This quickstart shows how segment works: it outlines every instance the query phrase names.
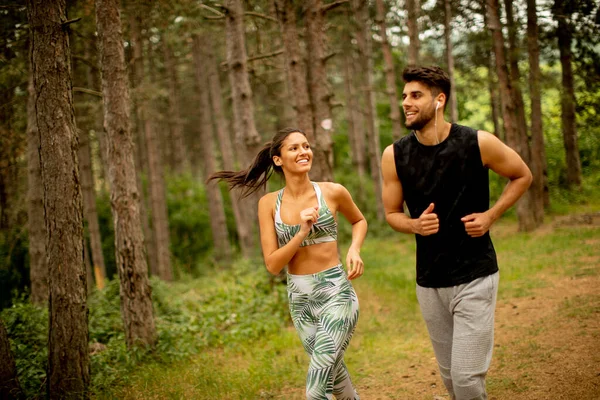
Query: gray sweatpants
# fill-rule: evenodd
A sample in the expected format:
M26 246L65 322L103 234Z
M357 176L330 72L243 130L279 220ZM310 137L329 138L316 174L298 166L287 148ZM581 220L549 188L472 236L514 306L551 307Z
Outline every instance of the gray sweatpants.
M426 323L438 364L442 379L450 395L453 400L487 400L485 377L489 368L492 356L494 329L494 315L499 279L499 272L457 286L440 288L428 288L417 285L417 295L423 317Z

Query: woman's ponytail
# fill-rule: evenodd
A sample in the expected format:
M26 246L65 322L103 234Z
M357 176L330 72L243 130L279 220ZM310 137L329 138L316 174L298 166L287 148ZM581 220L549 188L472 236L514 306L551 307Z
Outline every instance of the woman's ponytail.
M228 183L230 190L236 188L242 188L242 198L246 197L257 191L262 187L266 187L266 184L273 171L273 163L271 155L271 146L272 142L268 142L259 152L252 162L249 168L239 171L218 171L210 176L207 181L215 180L224 181Z
M270 142L266 143L256 156L249 167L245 170L237 171L220 171L213 174L206 181L216 180L228 182L230 190L236 188L241 188L242 192L242 197L247 197L261 188L265 188L268 180L274 171L281 173L283 172L281 168L273 163L273 156L280 156L280 150L284 140L292 133L297 132L303 135L306 135L302 130L295 128L286 128L279 131Z

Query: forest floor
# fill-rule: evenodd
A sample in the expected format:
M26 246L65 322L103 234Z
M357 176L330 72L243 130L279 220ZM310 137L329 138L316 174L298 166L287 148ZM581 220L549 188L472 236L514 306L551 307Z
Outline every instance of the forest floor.
M495 320L495 349L487 380L489 400L600 400L600 212L554 218L537 231L527 235L516 234L514 222L498 224L492 231L499 257L501 278ZM346 354L346 362L362 400L435 400L450 399L441 381L425 327L414 298L414 277L408 277L406 287L399 287L394 274L403 273L391 263L373 269L353 283L361 303L361 315L356 333ZM107 396L111 398L145 399L180 398L211 399L257 399L304 400L303 380L307 359L291 326L276 335L243 348L209 350L197 358L173 368L144 374ZM393 243L386 239L373 245L374 249L366 249L363 253L373 252L372 265L383 264L375 255L382 254L389 260L392 250L398 260L415 254L411 242Z
M490 400L589 400L600 399L600 276L594 275L577 277L537 277L545 280L547 287L534 289L530 296L504 299L498 302L496 312L494 357L488 376L488 391ZM398 399L449 399L439 376L435 358L423 348L430 345L424 334L422 340L412 344L416 349L407 355L407 359L397 361L396 368L384 375L362 380L360 390L361 399L371 400ZM589 260L598 268L600 259ZM394 338L390 338L390 346L395 347ZM600 247L600 238L596 243Z
M582 260L587 266L577 269L573 275L559 276L541 273L534 278L543 283L543 287L535 288L525 297L518 296L498 299L495 318L495 347L492 365L487 376L489 400L600 400L600 256L596 255ZM389 337L389 349L402 348L406 353L403 358L393 361L395 366L382 374L363 378L356 382L362 400L432 399L436 400L449 399L438 372L436 360L429 348L430 343L424 329L419 340L416 336L407 344L401 336ZM583 228L600 226L600 213L589 213L556 218L553 223L542 228L536 235L546 235L561 227ZM510 235L513 229L505 226L494 232L496 237ZM586 244L600 249L600 237L585 240ZM294 395L290 392L277 398L286 399L302 399L302 395ZM373 304L360 304L369 308L373 309ZM385 365L390 360L381 360Z

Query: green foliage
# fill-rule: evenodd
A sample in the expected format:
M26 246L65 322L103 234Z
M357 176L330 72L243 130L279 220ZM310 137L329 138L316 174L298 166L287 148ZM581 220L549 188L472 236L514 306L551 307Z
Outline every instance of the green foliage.
M21 227L15 227L12 229L0 230L0 310L11 305L14 297L20 292L25 292L27 287L30 285L28 263L29 265L28 242L27 231Z
M48 336L48 309L32 305L25 296L20 296L10 308L5 309L0 313L0 317L6 326L16 364L19 381L28 398L44 398L46 369L48 358L48 350L47 346Z
M189 175L170 176L167 182L167 203L172 256L176 276L188 274L195 276L204 273L202 264L209 259L213 247L206 193L203 182ZM117 279L115 256L113 218L110 203L110 195L107 191L103 190L97 194L96 202L108 279ZM229 231L235 233L235 223L229 201L224 201L227 205L226 214ZM232 235L232 243L236 244L236 237Z
M166 283L157 279L152 279L154 313L159 340L156 349L151 353L139 348L128 350L125 345L124 333L120 310L119 284L117 280L108 281L105 290L95 291L88 298L90 340L93 390L103 392L116 383L126 381L128 375L142 363L169 363L186 358L207 347L234 346L241 342L251 342L281 329L289 320L287 309L287 299L284 285L272 283L263 268L257 269L255 261L238 261L228 272L215 272L199 280L182 279L181 283ZM19 377L29 398L43 398L47 356L48 314L46 308L35 307L29 303L27 298L21 297L13 306L2 311L0 317L5 322L17 363Z
M114 225L112 215L110 200L110 193L106 190L101 190L96 193L96 207L102 243L102 250L108 279L114 279L118 276L115 257L115 246Z
M358 388L373 387L373 381L385 382L391 371L409 371L434 357L417 301L415 289L415 245L412 236L393 232L389 227L385 230L386 238L367 238L361 254L365 263L365 275L352 282L359 298L361 313L356 331L345 356L345 361ZM98 398L134 398L142 395L149 398L250 399L272 398L291 399L303 393L306 368L309 362L295 331L291 329L272 330L256 341L240 341L233 347L218 350L207 348L190 360L160 368L160 364L146 364L137 369L126 386L112 388ZM533 289L553 285L555 277L571 277L576 285L576 277L598 275L598 270L589 261L598 258L599 250L596 239L600 232L597 226L567 226L533 234L519 233L515 222L499 221L493 234L500 265L499 301L509 304L512 297L535 296ZM577 314L593 315L598 309L592 298L577 297L571 305L565 301L560 311L566 315L570 305L577 306ZM197 290L214 283L210 276L185 284ZM497 392L497 398L510 399L512 392ZM424 398L399 393L395 398L403 399ZM236 281L233 274L227 280ZM502 363L502 355L496 362Z
M263 270L257 271L255 261L237 261L229 272L218 272L198 280L183 280L179 283L171 284L152 278L154 312L159 339L156 350L152 353L132 353L125 350L118 306L118 284L113 282L102 292L93 293L98 310L93 310L94 306L90 304L90 338L101 342L101 338L108 338L106 350L92 357L94 389L101 392L119 380L126 379L126 374L141 362L168 363L186 358L207 347L231 346L244 341L252 341L281 329L287 318L285 286L281 285L273 286Z
M195 179L190 175L172 176L168 181L167 202L170 234L171 240L171 252L184 273L196 273L201 260L212 248L212 240L210 224L210 217L208 211L206 193L202 182Z

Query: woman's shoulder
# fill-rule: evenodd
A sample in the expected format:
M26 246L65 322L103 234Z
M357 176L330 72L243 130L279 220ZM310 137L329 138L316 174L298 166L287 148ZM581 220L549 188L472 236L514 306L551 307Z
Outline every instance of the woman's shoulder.
M261 197L258 202L258 211L259 221L268 216L273 218L275 213L277 195L279 191L275 191L266 194Z
M281 191L279 190L271 192L270 192L263 195L259 200L259 205L274 205L275 202L278 194Z
M270 199L275 199L279 193L280 193L281 189L274 191L264 194L260 199L260 201L267 201Z
M347 189L342 185L338 183L332 182L314 182L318 184L322 191L327 197L338 198L346 193L347 193Z

